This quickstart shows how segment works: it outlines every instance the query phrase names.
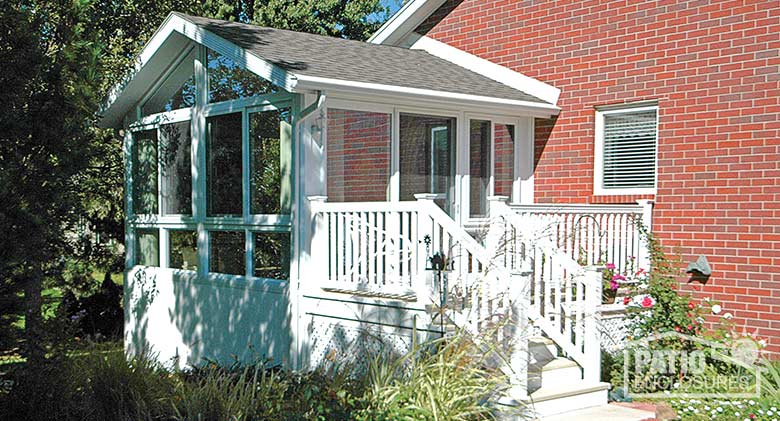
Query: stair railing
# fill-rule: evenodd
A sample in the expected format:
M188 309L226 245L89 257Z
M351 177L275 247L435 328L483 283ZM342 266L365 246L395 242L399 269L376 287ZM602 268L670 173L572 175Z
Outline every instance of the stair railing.
M488 234L488 239L493 238L492 244L499 252L508 268L530 274L528 289L529 302L528 316L533 324L539 328L569 356L583 367L583 378L587 381L599 382L601 349L597 323L598 309L602 299L602 279L601 268L593 266L583 267L543 234L545 227L539 226L538 220L519 215L506 205L505 198L495 197L490 201L491 229L504 229L503 233Z

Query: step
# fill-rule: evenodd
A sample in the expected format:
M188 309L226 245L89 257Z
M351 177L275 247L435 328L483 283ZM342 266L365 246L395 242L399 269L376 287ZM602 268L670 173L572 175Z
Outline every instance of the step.
M538 389L569 386L578 384L582 382L582 370L576 362L566 358L559 357L547 362L529 365L528 382L528 390L533 391Z
M605 405L588 408L551 416L543 418L542 421L568 421L572 420L583 421L602 421L606 420L613 421L641 421L652 420L656 418L656 413L640 409L627 407L614 404Z
M551 339L543 337L532 337L528 339L528 344L530 355L530 365L539 362L551 361L558 357L558 349L554 342Z
M537 390L530 394L527 404L537 417L542 418L593 407L607 405L608 401L608 391L611 386L607 383L603 382L587 384L583 382L574 385L545 387Z

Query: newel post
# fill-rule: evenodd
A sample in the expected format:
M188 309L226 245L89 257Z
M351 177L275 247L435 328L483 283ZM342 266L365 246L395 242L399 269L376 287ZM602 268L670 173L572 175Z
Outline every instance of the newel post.
M314 273L328 273L328 264L329 254L328 250L329 241L328 222L325 214L322 213L322 208L327 200L327 196L308 196L310 207L312 220L310 225L311 229L311 242L309 252L312 265L316 272Z
M642 208L642 214L641 218L642 224L649 234L652 232L652 213L654 204L654 200L648 199L641 199L636 201ZM637 262L640 268L649 269L652 263L650 254L649 245L646 240L646 238L639 238L639 244L640 256L638 256Z
M511 259L507 255L508 250L507 243L510 237L506 234L509 228L509 224L503 211L504 211L509 198L506 196L498 196L496 195L487 197L490 220L485 244L493 259L498 259L508 263Z
M599 382L601 373L601 341L599 329L599 317L598 308L602 302L603 285L602 282L602 272L604 268L600 266L590 266L586 268L585 278L586 292L585 296L584 327L584 351L586 363L583 368L584 380L588 382Z
M512 271L509 286L509 291L512 317L510 326L511 334L507 336L512 340L511 354L509 362L513 375L510 379L511 388L510 395L516 399L523 400L527 398L529 354L530 350L529 341L531 334L529 322L530 292L530 287L532 280L532 272Z

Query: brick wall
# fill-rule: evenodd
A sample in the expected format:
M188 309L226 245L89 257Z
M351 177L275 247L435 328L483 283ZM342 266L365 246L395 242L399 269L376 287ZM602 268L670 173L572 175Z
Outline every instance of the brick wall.
M335 202L370 201L386 201L389 183L391 141L390 134L390 124L391 116L387 114L333 109L328 109L327 180L328 200Z
M584 1L452 0L419 29L433 38L558 87L563 91L558 104L563 110L555 120L537 120L535 184L537 202L630 203L640 196L593 196L594 106L657 99L660 119L659 165L654 227L663 244L689 262L700 254L708 257L715 271L705 286L683 280L681 289L723 301L725 311L735 313L736 320L770 341L772 351L780 350L780 132L780 1Z

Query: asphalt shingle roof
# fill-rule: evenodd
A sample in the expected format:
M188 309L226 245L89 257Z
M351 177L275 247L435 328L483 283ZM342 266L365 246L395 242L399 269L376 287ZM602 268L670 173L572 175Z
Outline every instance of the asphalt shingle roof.
M176 13L180 17L237 45L249 52L294 74L350 81L380 84L523 101L547 104L545 101L420 50L373 44L364 42L225 21L192 16Z

